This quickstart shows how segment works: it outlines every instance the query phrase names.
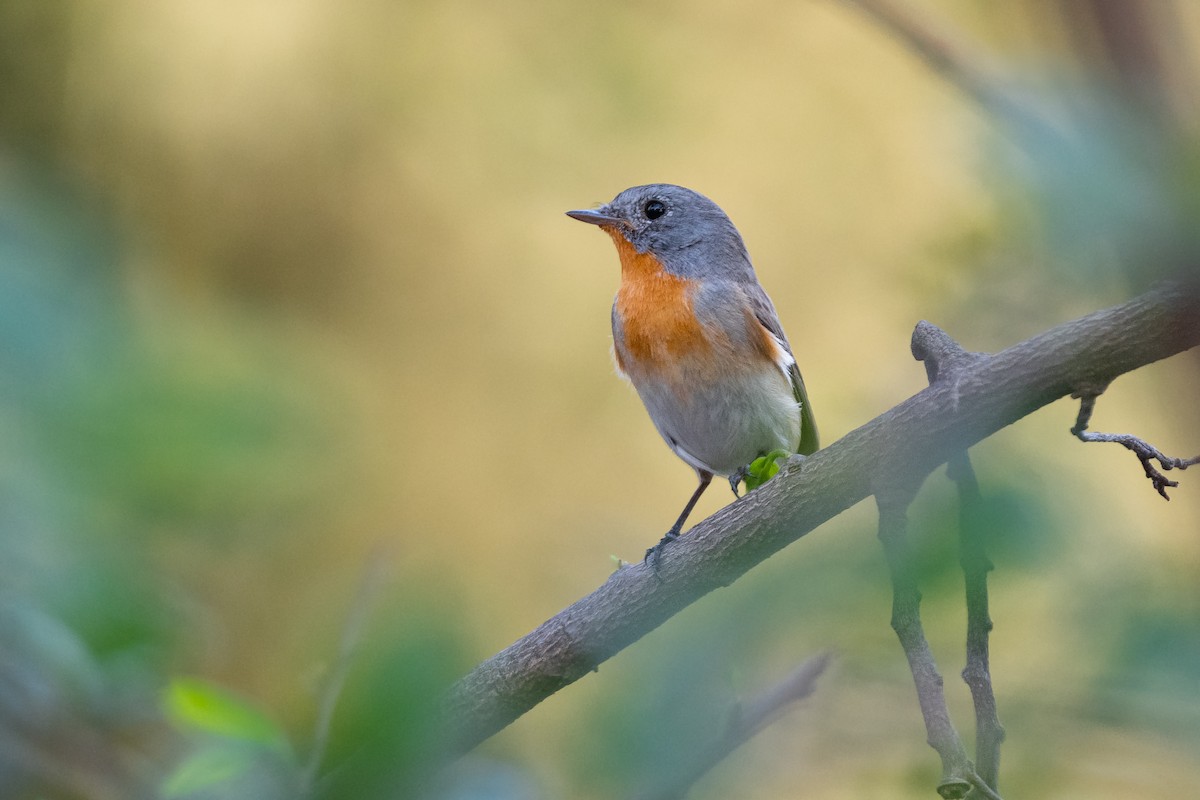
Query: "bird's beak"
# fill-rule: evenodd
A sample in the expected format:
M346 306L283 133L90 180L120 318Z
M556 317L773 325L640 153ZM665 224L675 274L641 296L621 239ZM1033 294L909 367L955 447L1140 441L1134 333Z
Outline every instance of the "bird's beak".
M606 213L601 209L599 210L573 210L565 212L569 217L577 220L600 226L626 226L625 220Z

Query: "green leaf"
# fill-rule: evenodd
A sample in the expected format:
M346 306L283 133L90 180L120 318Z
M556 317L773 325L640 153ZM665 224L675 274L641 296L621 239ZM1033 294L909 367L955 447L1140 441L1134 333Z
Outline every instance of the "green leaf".
M164 781L162 787L163 795L168 798L179 798L219 784L230 782L244 774L254 765L256 758L253 748L222 742L199 749L183 760L179 765Z
M778 449L756 459L748 466L745 481L747 491L751 491L759 487L777 474L780 468L778 461L787 457L791 454L787 451Z
M218 736L257 744L284 754L290 754L290 747L281 729L267 716L244 700L213 684L194 678L174 678L168 686L164 700L164 708L169 718L178 726Z

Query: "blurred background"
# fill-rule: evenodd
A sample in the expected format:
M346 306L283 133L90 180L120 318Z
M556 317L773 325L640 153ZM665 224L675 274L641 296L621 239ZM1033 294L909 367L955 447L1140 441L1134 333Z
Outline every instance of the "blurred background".
M296 797L297 786L323 797L600 798L631 796L717 733L732 700L768 687L820 649L838 654L815 696L723 763L693 790L693 798L929 797L939 773L889 621L890 591L869 503L858 506L693 607L443 772L433 769L434 698L453 679L590 590L660 537L693 488L693 474L662 445L631 388L614 377L608 317L619 269L608 238L563 216L641 182L679 182L713 197L739 226L800 361L826 444L924 387L924 369L909 356L911 326L928 318L972 350L996 351L1068 319L1121 301L1196 261L1200 208L1200 5L1187 1L913 2L920 20L994 74L1042 123L987 112L852 2L527 3L342 1L3 0L0 12L0 798ZM1064 399L991 438L972 451L990 513L994 682L1007 735L1000 788L1015 796L1158 798L1187 796L1200 777L1200 475L1184 473L1169 505L1156 495L1129 452L1070 438L1077 405ZM925 568L925 618L960 732L972 742L970 697L960 680L964 628L952 490L939 470L912 514ZM1197 361L1190 353L1121 378L1100 401L1093 429L1136 433L1178 457L1200 453ZM341 662L350 664L317 781L307 780L322 693ZM337 657L354 608L366 619L352 660ZM694 520L731 499L710 491Z

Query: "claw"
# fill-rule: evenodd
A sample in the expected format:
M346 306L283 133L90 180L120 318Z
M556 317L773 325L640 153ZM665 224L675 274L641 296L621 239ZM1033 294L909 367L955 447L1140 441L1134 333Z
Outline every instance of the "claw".
M661 539L659 543L647 550L643 561L650 566L655 576L661 581L659 574L659 569L661 558L661 553L665 546L679 538L679 534L676 530L671 530Z
M741 482L745 480L749 473L748 464L741 467L729 476L729 483L735 498L741 498L737 488Z

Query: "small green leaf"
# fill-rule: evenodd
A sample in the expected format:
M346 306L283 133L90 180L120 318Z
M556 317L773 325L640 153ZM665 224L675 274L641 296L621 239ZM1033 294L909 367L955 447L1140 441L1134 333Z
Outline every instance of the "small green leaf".
M277 725L264 714L246 701L215 685L195 678L174 678L168 686L164 699L164 709L177 726L223 737L254 743L287 754L290 750L286 737Z
M163 782L162 791L165 798L179 798L236 779L247 772L256 761L253 748L222 742L199 749L185 758Z
M780 468L778 461L791 455L788 451L778 449L756 459L748 466L745 481L747 492L758 488L777 474Z

